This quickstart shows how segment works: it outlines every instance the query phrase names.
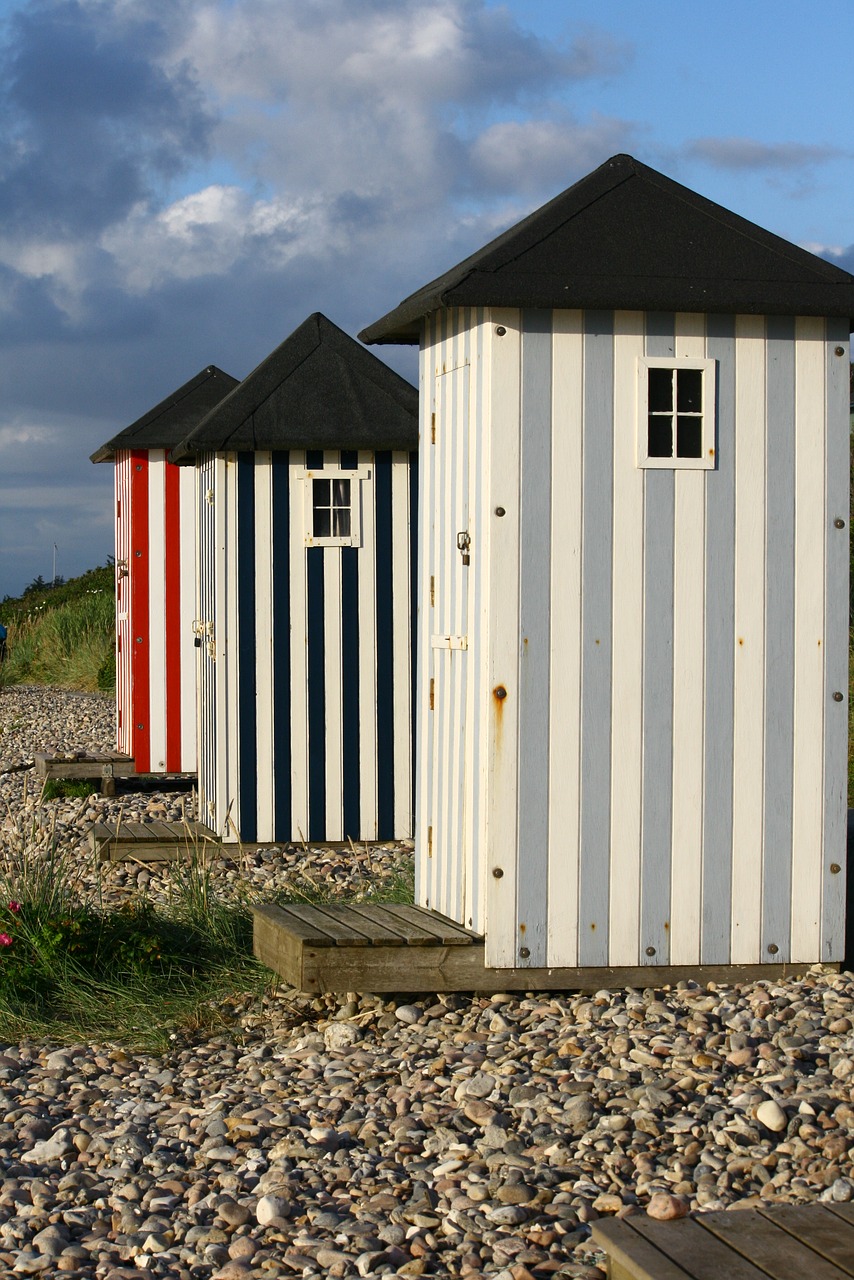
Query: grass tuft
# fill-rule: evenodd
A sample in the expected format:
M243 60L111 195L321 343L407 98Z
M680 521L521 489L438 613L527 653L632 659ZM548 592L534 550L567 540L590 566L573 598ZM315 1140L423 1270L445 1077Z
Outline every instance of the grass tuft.
M188 864L175 864L168 905L161 909L142 896L111 910L105 909L98 884L86 878L87 864L60 851L53 832L40 829L20 809L16 817L10 812L5 824L11 835L0 857L0 1035L14 1040L22 1034L44 1036L68 1043L84 1038L113 1040L155 1051L164 1049L176 1035L224 1025L224 1012L240 995L261 996L273 978L252 956L252 918L245 904L226 903L219 895L206 860L194 849Z

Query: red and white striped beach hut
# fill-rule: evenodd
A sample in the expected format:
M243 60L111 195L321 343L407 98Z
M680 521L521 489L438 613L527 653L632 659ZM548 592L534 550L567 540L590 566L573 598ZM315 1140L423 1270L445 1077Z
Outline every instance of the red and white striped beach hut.
M116 652L117 750L134 758L138 773L182 773L196 770L196 730L195 655L192 622L195 612L195 494L192 474L166 460L168 454L238 382L215 366L209 366L92 454L92 461L115 463L116 569Z

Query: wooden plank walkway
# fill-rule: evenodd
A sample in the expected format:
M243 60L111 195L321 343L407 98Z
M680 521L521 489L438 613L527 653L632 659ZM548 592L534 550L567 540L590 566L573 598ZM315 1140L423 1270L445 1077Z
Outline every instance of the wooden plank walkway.
M418 906L344 904L290 904L286 907L263 905L254 908L254 955L293 986L304 991L511 991L562 990L593 991L639 985L643 987L677 982L683 977L703 981L732 982L764 977L780 979L803 972L806 966L783 965L614 968L528 968L498 969L486 967L483 937L435 912Z
M606 1251L608 1280L854 1280L854 1204L829 1202L806 1206L770 1205L761 1208L700 1213L677 1221L658 1222L640 1212L621 1219L600 1219L591 1225L593 1241Z
M196 821L174 822L153 821L144 823L126 822L121 824L93 823L89 835L91 847L99 861L117 861L133 859L144 861L165 861L188 860L196 848L203 852L214 846L218 853L222 847L211 829Z
M101 794L115 795L115 779L133 776L136 772L134 759L125 755L108 753L69 752L57 755L50 755L44 752L37 752L34 757L36 773L42 779L72 780L77 779L100 779Z

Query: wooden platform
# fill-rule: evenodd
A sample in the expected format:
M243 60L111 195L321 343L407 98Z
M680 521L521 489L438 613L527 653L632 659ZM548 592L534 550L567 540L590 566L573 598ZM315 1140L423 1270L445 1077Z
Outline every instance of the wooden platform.
M212 830L197 822L168 822L155 821L148 823L127 822L120 824L94 823L90 829L90 845L99 861L117 861L134 859L144 861L173 861L189 859L197 848L203 850L213 844L219 853L221 846Z
M99 779L101 794L115 795L115 779L133 776L136 772L134 759L125 755L102 753L72 752L56 755L35 752L34 760L36 773L42 779L70 780L79 779Z
M529 968L499 969L486 967L484 938L433 911L416 906L339 904L314 905L290 904L286 907L254 906L254 955L295 988L305 991L482 991L487 992L551 990L595 991L630 986L649 987L675 983L684 978L699 981L734 982L764 977L780 979L803 973L808 965L770 965L609 968Z
M601 1219L591 1224L593 1241L606 1250L609 1280L851 1280L854 1275L854 1203L826 1203L806 1206L770 1205L762 1208L701 1213L676 1221L658 1222L639 1212L622 1219Z

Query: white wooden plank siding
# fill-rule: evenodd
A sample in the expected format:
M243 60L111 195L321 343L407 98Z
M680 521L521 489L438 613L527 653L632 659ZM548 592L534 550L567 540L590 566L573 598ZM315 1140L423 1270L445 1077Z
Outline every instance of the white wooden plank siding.
M581 595L582 465L582 407L577 390L582 381L583 361L582 313L578 311L555 312L552 357L552 410L551 543L561 554L551 556L550 665L549 815L548 952L553 964L574 966L578 956L578 924L581 674L581 615L578 605ZM619 390L615 384L615 413L620 417ZM632 406L634 402L634 377L630 379ZM627 440L627 448L634 450L633 435ZM626 440L625 434L615 433L615 439Z
M670 961L675 964L691 964L699 962L701 933L704 739L705 579L705 497L707 470L682 469L675 472L673 741L680 746L673 753L673 823L672 846L675 861L671 878ZM704 314L681 314L676 316L675 351L676 358L706 358Z
M209 518L200 520L200 609L213 613L214 655L200 687L204 767L200 787L203 811L226 841L325 840L405 838L413 833L411 642L412 594L409 519L410 475L416 461L407 454L277 453L261 452L217 455L201 460L199 489L212 494ZM330 468L351 470L361 495L361 546L306 546L306 477Z
M498 967L782 962L842 958L844 918L847 486L845 389L847 337L825 320L682 314L462 310L437 313L426 322L423 362L421 501L424 505L418 703L425 747L418 769L418 900L486 933L487 963ZM645 469L636 464L638 358L714 360L715 468ZM455 533L466 526L473 535L469 570L462 569ZM467 648L437 647L437 636L467 636Z
M199 570L197 560L197 486L194 469L181 467L179 471L179 510L182 550L182 563L180 583L181 635L180 642L180 730L181 772L198 771L196 752L197 733L196 652L194 641L193 620L197 617L196 595Z
M824 484L826 390L824 324L820 318L800 318L797 323L795 382L797 432L795 439L795 544L799 550L795 566L795 621L794 722L802 731L794 736L792 882L798 893L791 896L791 958L795 962L812 959L815 937L820 936L822 877L814 872L822 863L823 769L824 753L812 744L823 742L825 575L825 528L830 536L835 531L826 514Z
M518 706L520 479L521 359L521 318L518 310L485 311L484 322L488 335L483 354L488 363L490 394L489 488L486 502L490 513L489 544L483 552L490 599L487 660L489 675L486 699L489 705L487 731L488 802L485 827L480 830L487 842L483 866L485 913L478 927L486 933L486 963L505 968L517 963L517 890L520 865L518 854ZM474 427L482 435L480 423Z

